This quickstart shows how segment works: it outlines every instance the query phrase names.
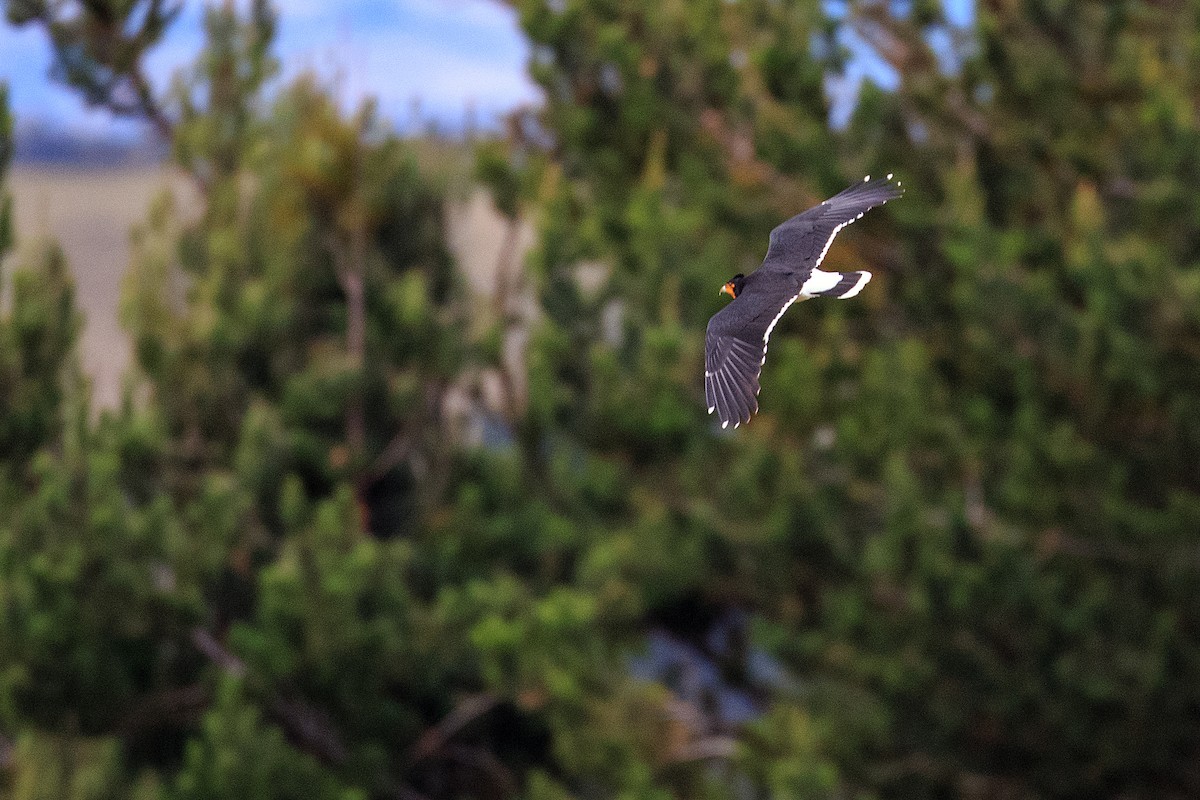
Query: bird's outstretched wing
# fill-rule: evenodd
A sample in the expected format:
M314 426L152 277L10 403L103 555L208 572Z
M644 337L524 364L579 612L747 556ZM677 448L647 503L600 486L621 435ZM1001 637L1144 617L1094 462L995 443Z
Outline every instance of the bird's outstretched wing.
M768 250L762 269L775 270L792 270L802 273L802 282L809 273L819 267L838 232L843 228L861 218L867 210L901 196L903 192L899 183L892 183L892 175L888 174L885 178L873 180L868 176L861 182L853 185L836 195L780 224L770 234ZM816 297L819 292L813 291L805 293Z
M757 396L760 388L759 379L765 356L765 336L755 337L753 331L736 324L730 324L730 319L721 320L721 315L733 307L732 303L710 320L706 337L705 393L709 412L717 411L723 428L732 423L735 427L749 420L758 409Z

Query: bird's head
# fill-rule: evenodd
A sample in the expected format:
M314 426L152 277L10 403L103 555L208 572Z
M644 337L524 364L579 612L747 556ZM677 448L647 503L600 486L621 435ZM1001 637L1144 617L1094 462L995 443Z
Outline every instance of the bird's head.
M732 298L736 298L741 292L745 281L744 275L740 273L724 284L719 293L729 294Z

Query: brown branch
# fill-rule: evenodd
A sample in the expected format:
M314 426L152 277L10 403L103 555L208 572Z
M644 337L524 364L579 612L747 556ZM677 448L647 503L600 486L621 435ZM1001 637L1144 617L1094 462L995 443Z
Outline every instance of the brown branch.
M126 34L123 29L107 16L107 7L102 4L92 4L84 2L85 14L91 15L95 24L90 34L101 42L95 49L105 54L134 51L135 55L131 62L119 72L108 57L93 57L98 65L112 72L112 77L104 87L103 95L94 101L118 117L139 117L149 123L159 137L167 144L174 143L177 124L166 112L163 103L157 98L143 68L146 45L137 43L146 36L153 20L153 11L147 12L139 32L132 36ZM63 7L51 5L22 23L34 23L44 28L59 61L69 41L66 31L73 22L65 22L54 15L61 13ZM207 196L210 191L209 181L197 170L180 165L181 169L193 180L202 195ZM129 102L121 102L115 95L123 77L128 80L136 99Z
M142 115L148 120L162 139L169 143L174 141L175 131L175 122L168 117L161 105L153 96L152 88L144 74L140 60L131 67L130 77L136 91Z
M269 701L268 710L292 741L307 752L327 764L338 765L343 764L348 756L347 751L327 714L301 700L274 698ZM226 674L243 681L248 673L245 663L227 650L212 634L198 627L192 630L191 640L194 646Z
M427 430L443 430L441 412L447 389L442 380L428 382L425 388L425 417L412 421L404 428L396 432L363 475L361 480L364 486L369 486L381 479L398 465L410 459L419 444L421 432ZM424 497L437 497L441 494L443 480L427 478L421 481ZM434 449L433 455L444 454L448 459L449 448L440 447Z
M920 30L907 20L894 16L888 4L875 1L853 3L848 21L853 30L868 43L878 56L895 69L902 79L900 95L905 112L911 117L921 117L913 103L911 93L904 91L905 84L913 84L914 78L929 77L945 85L939 96L942 100L939 107L949 118L976 138L983 139L990 135L990 127L985 117L972 107L960 86L946 80L934 51Z
M521 225L520 215L510 217L496 265L496 286L494 300L494 313L501 326L501 339L497 367L503 395L504 412L510 425L515 425L519 416L516 382L506 358L507 337L515 323L512 306L512 297L517 285L516 265Z
M854 31L866 41L880 58L902 74L910 72L914 67L929 68L937 63L927 45L918 37L914 38L910 24L893 16L886 4L875 2L859 2L853 4L848 19Z
M300 700L276 698L269 704L271 713L281 725L292 741L324 763L332 765L341 765L346 761L348 754L328 715L319 709Z
M222 669L226 674L242 680L246 674L246 668L243 662L223 647L207 630L197 627L192 630L191 641L198 651Z
M415 438L409 430L403 430L394 435L366 472L366 478L371 484L379 480L408 458L415 446Z
M490 693L484 692L467 697L461 701L438 723L425 731L413 747L408 762L415 764L429 757L443 748L452 737L468 725L495 708L500 700Z

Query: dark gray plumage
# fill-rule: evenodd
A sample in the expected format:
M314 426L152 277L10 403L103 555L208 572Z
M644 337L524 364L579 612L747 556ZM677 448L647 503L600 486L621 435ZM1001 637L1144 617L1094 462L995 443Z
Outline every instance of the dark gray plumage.
M872 276L865 270L842 273L820 271L819 267L839 230L862 217L867 210L903 195L899 180L893 184L891 173L884 179L865 179L820 204L787 220L770 233L768 252L761 267L748 276L737 275L721 289L735 299L710 319L706 335L705 390L709 413L717 412L723 427L747 423L758 408L759 378L772 330L788 307L798 300L813 297L850 298L859 293Z

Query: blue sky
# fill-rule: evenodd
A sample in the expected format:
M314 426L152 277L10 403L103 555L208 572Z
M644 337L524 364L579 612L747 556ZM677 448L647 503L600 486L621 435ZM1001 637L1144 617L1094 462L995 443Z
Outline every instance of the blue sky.
M334 85L345 106L354 107L367 95L377 98L383 115L401 125L411 118L414 99L420 99L421 117L459 126L470 103L484 122L522 103L536 102L541 94L524 72L528 49L512 10L493 0L275 0L280 17L276 48L286 79L310 68ZM18 123L36 121L95 134L110 132L114 127L108 113L84 108L77 95L47 80L51 57L43 30L30 26L19 30L0 23L0 80L9 83L11 101ZM151 53L147 71L157 86L164 87L175 70L191 62L202 46L203 3L191 0L164 39Z
M377 98L382 114L402 128L412 119L414 100L419 100L420 116L457 129L471 104L480 122L487 124L518 105L538 101L540 93L524 72L528 49L513 11L496 0L276 0L281 20L275 49L284 67L284 79L311 68L333 84L346 107L354 107L367 95ZM106 112L86 109L77 95L48 81L50 55L43 31L32 26L19 30L0 23L0 81L7 81L18 124L37 122L97 135L122 131ZM174 70L189 63L202 46L202 2L187 0L183 14L149 58L148 71L157 86L165 86ZM950 17L959 24L969 23L973 0L945 0ZM852 85L864 74L875 74L878 69L867 60L855 67Z

